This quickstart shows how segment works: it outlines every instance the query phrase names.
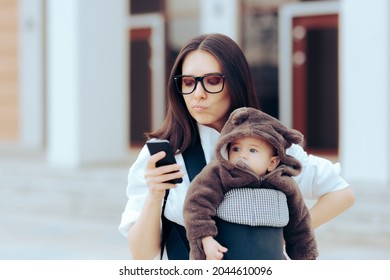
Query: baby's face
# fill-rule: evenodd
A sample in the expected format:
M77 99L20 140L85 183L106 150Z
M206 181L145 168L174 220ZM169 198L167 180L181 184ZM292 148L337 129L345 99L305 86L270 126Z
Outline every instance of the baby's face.
M267 142L262 139L253 137L244 137L236 140L230 144L229 151L229 162L235 163L238 161L242 161L246 163L257 175L261 176L267 173L267 171L270 171L273 166L273 161L275 157L273 155L273 147Z

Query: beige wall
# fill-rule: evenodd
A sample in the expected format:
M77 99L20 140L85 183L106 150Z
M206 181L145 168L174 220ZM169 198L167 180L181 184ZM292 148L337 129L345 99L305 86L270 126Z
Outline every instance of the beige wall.
M18 139L19 131L19 123L18 80L18 0L0 0L0 141L10 141L14 142Z

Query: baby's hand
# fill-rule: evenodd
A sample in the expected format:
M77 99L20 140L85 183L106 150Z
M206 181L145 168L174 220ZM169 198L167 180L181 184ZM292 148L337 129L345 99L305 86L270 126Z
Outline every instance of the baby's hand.
M212 236L207 236L202 239L203 248L206 256L206 260L221 260L228 249L219 244Z

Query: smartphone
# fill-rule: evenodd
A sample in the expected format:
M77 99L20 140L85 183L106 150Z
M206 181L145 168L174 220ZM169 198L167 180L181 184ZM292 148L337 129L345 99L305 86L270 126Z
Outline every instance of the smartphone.
M146 141L146 144L148 148L151 155L152 155L161 151L165 151L166 155L163 159L160 160L156 163L156 167L173 164L176 163L175 157L169 142L168 140L163 140L154 139ZM182 178L178 178L167 181L166 183L170 183L177 184L182 182Z

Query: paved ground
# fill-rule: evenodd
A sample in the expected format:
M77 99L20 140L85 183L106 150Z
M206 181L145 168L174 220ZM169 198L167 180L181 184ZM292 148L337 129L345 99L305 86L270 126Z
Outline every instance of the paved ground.
M92 167L80 169L59 169L48 166L40 155L11 155L7 154L0 157L0 259L125 259L129 257L126 245L126 239L120 235L117 228L120 220L121 212L126 203L125 190L128 166L124 165Z
M125 191L128 168L132 162L117 165L88 167L77 169L54 168L48 165L41 154L0 151L0 259L51 259L74 260L90 259L94 260L105 259L115 260L127 259L129 255L126 246L126 239L120 235L117 229L122 211L126 202ZM372 259L376 260L385 259L390 260L390 186L375 186L369 184L353 183L358 200L356 206L316 231L320 252L320 259ZM378 191L373 192L374 186Z

